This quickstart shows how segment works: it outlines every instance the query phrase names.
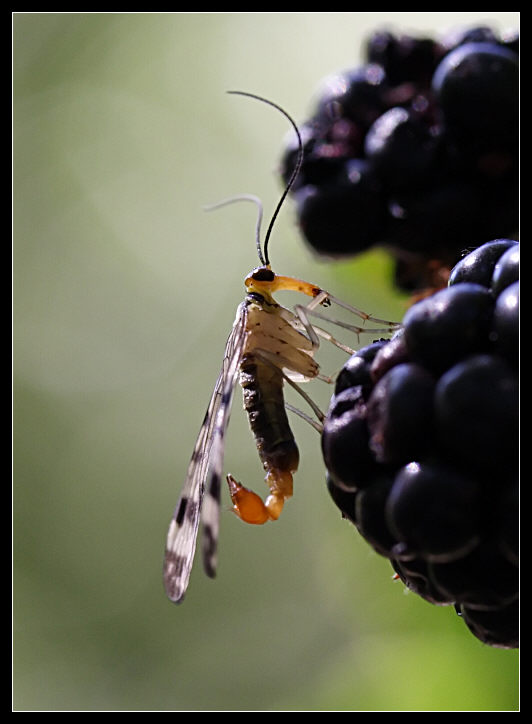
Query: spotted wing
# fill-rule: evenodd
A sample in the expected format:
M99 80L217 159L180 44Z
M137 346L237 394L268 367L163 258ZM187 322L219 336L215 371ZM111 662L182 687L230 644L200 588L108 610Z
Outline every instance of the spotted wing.
M187 588L195 554L200 518L203 523L204 539L203 556L205 569L208 575L214 576L216 568L216 556L219 525L220 492L226 432L230 417L233 395L244 346L246 330L246 306L243 302L238 309L234 324L226 345L222 367L207 409L188 468L182 491L169 527L164 560L164 582L166 593L171 600L177 603L182 600Z

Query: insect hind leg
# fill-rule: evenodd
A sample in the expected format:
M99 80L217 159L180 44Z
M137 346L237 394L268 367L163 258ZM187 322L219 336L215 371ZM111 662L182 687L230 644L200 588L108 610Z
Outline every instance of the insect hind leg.
M286 409L292 412L297 415L303 419L315 429L320 435L323 431L323 424L316 421L308 415L294 406L287 402L285 402Z
M279 355L274 355L266 350L258 349L253 352L257 357L267 364L271 365L279 370L285 381L303 397L321 423L325 420L325 415L323 412L307 393L300 386L284 372L283 367L289 368L290 362ZM328 382L329 378L320 375L315 376Z

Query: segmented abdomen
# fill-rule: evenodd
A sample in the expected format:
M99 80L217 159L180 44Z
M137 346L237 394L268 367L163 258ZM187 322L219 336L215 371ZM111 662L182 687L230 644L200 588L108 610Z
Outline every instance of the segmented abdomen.
M247 353L242 360L240 370L240 383L243 389L244 405L256 443L259 455L267 471L274 469L293 473L297 469L299 461L299 452L290 428L284 404L283 387L283 377L280 369L258 359L251 353Z

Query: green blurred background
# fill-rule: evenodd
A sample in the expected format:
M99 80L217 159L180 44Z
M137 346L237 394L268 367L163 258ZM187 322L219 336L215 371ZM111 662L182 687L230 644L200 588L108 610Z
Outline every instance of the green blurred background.
M14 70L14 710L94 711L247 710L516 710L518 706L518 652L488 648L473 637L452 610L429 605L392 580L392 570L339 515L327 494L317 434L298 418L293 422L303 456L294 494L279 522L258 528L242 525L223 505L219 577L209 581L196 566L185 602L178 608L166 600L161 585L161 563L167 529L201 419L219 369L224 343L243 292L243 277L256 263L253 207L242 203L206 215L201 206L240 192L257 193L271 212L281 190L275 171L288 128L283 116L252 100L226 95L228 88L257 92L283 105L302 121L324 76L360 64L364 38L377 27L432 34L486 22L500 29L517 27L518 13L281 13L61 14L17 13L13 16ZM389 260L374 251L346 265L315 260L299 238L289 203L272 235L271 256L277 271L308 279L379 316L400 319L406 301L391 290ZM262 494L262 474L237 392L225 468ZM312 393L325 406L331 390L314 382ZM342 363L323 354L327 371Z

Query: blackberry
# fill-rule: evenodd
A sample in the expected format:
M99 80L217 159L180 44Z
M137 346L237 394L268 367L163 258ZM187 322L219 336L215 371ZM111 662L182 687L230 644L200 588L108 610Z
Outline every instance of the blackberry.
M432 436L434 387L435 383L433 375L418 364L408 362L396 365L376 383L366 406L367 412L366 416L368 428L370 434L369 445L378 462L397 464L415 459L426 453L430 447Z
M519 261L520 257L519 250L519 245L513 244L499 257L493 270L492 283L492 292L497 295L508 286L519 280Z
M462 154L473 155L478 161L483 153L508 152L513 154L517 142L514 127L519 115L519 78L517 58L513 51L499 45L493 40L480 42L467 42L455 48L445 56L434 73L432 87L451 144L455 145Z
M469 282L446 288L410 307L403 320L405 341L412 359L437 374L447 370L452 364L461 360L467 355L486 350L490 342L489 333L493 315L494 301L488 289L482 285Z
M513 648L518 645L518 398L518 341L519 245L512 240L495 239L462 258L452 271L448 286L414 304L404 316L402 328L389 340L379 340L355 353L340 372L324 425L321 448L328 473L327 485L334 503L373 549L390 560L396 577L415 593L434 605L454 606L469 630L480 640L494 647Z
M455 467L437 462L412 462L398 469L386 503L386 517L390 530L400 542L391 553L399 559L421 558L426 561L453 561L469 552L478 544L480 531L478 509L480 501L479 483L471 477L463 475Z
M363 401L360 386L355 386L341 392L333 398L328 411L327 424L322 437L322 449L324 460L330 475L337 487L347 491L355 491L362 488L374 479L378 467L369 447L369 432L366 419L366 407ZM342 454L347 446L354 452L353 459L347 458Z
M502 291L498 297L495 306L492 338L496 349L503 356L517 364L519 325L519 283L515 282Z
M335 388L335 395L337 395L345 389L356 387L360 387L361 393L364 398L373 386L372 368L372 364L377 354L384 346L388 344L387 340L381 339L367 346L358 352L352 355L343 367L336 379Z
M460 600L462 605L472 609L491 610L506 606L515 601L518 594L518 568L506 558L497 545L487 543L481 546L476 546L470 553L450 562L429 562L430 578L438 589L452 601ZM492 575L495 570L498 576Z
M517 255L517 262L516 269L518 273L519 251L519 247L517 243L513 241L505 239L497 239L486 244L476 251L472 251L464 258L459 261L454 268L449 278L449 285L453 285L459 282L469 282L478 283L486 286L490 286L495 267L505 252L509 251ZM502 274L499 266L498 275ZM511 280L514 281L519 277L516 277Z
M425 600L435 605L452 605L453 601L434 585L428 571L428 564L423 558L414 558L407 560L400 560L392 557L391 562L397 577L404 583L407 588L415 593Z
M491 610L481 610L462 605L459 609L459 613L468 627L475 636L485 643L495 647L506 648L517 648L519 644L519 604L517 600L509 605Z
M389 557L399 542L391 530L386 519L386 505L394 479L392 475L383 472L373 480L369 486L357 492L354 499L355 504L353 521L359 532L370 545L380 554Z
M308 116L301 126L305 157L293 190L298 221L305 241L320 256L338 258L353 256L374 247L386 248L395 260L395 286L409 292L445 286L447 272L457 263L464 249L475 248L496 237L511 237L517 231L518 213L519 54L518 35L501 35L488 26L469 27L447 38L417 37L377 30L367 40L362 64L325 78ZM280 173L286 183L293 170L297 153L289 144L282 155Z
M469 355L463 360L456 363L441 376L435 388L434 401L434 412L436 435L444 452L477 475L499 473L511 473L516 471L517 455L516 443L518 434L518 381L514 369L496 354Z
M326 184L308 183L294 194L300 227L309 244L320 244L323 237L328 239L327 255L332 257L349 253L354 242L360 251L373 245L373 235L375 227L384 217L385 210L382 197L375 192L376 188L373 171L366 162L358 160L343 161L340 166L338 158L333 161L336 167L334 175L331 168L332 159L328 159L328 168L330 175L330 182ZM312 170L314 175L320 169L323 175L323 160L319 165L315 164ZM353 210L358 208L361 214L353 214Z
M444 54L444 48L431 38L416 38L406 35L398 36L388 31L377 31L368 39L365 52L369 61L381 65L390 81L394 86L398 86L406 79L413 83L426 85L429 81L440 57Z

